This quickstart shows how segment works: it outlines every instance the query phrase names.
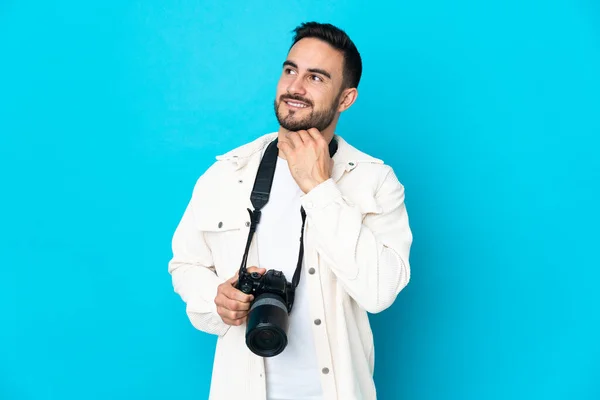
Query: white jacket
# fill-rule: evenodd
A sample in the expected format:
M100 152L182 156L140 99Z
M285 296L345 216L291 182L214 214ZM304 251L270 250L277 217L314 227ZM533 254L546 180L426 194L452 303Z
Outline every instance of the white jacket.
M311 318L323 321L313 329L318 360L321 367L321 380L325 399L376 399L376 393L373 380L374 358L374 343L367 312L376 313L388 308L410 279L409 257L412 235L404 202L404 189L391 168L382 162L357 150L337 135L338 150L334 157L332 177L302 197L302 204L306 212L304 268L309 272L301 284L308 285ZM173 237L173 258L168 265L175 291L183 299L190 322L199 330L218 335L209 399L224 400L239 399L266 400L265 372L263 359L249 351L245 343L245 325L237 327L226 325L217 313L214 301L218 285L236 274L240 266L249 229L250 194L263 151L278 134L271 133L221 156L197 181L190 201ZM248 266L259 265L255 236L249 255Z

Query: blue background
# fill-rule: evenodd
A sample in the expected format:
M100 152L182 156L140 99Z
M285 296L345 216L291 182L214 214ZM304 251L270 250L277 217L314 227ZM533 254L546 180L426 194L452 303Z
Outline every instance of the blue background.
M198 176L210 165L214 156L277 128L272 109L275 86L296 25L307 20L331 22L347 30L361 51L365 66L358 102L342 116L338 131L354 145L390 163L406 187L408 209L415 238L412 254L412 281L389 310L372 317L377 349L375 377L381 399L600 399L600 310L598 245L600 164L600 4L593 0L499 0L488 2L471 0L339 1L253 1L35 2L3 0L0 4L0 267L0 399L198 399L207 398L215 338L192 329L181 301L173 292L166 265L171 256L170 240Z

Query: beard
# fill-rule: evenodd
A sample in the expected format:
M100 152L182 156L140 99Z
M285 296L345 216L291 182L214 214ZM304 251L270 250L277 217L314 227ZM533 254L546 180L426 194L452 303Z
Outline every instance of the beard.
M280 126L289 131L294 131L307 130L311 128L315 128L321 132L327 128L333 121L336 115L336 110L341 94L341 91L336 97L330 107L322 110L315 110L313 102L296 95L281 95L278 101L277 98L274 102L275 113ZM287 116L283 116L283 113L278 109L285 100L295 100L300 101L310 106L311 112L303 118L299 119L295 118L298 111L294 110L288 110Z

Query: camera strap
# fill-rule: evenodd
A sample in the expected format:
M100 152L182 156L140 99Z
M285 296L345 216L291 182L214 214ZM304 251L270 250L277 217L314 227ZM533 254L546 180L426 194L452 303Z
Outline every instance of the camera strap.
M269 199L275 171L279 150L277 146L278 139L274 139L268 146L261 160L250 197L254 210L247 209L250 216L250 228L243 258L240 269L240 275L246 272L249 249L258 224L260 221L262 208L266 205ZM302 226L301 231L298 261L296 269L292 280L292 284L295 289L298 285L300 280L300 275L304 252L304 242L303 238L306 216L305 210L301 207ZM337 150L338 146L337 142L334 137L329 144L329 149L330 157L333 157Z

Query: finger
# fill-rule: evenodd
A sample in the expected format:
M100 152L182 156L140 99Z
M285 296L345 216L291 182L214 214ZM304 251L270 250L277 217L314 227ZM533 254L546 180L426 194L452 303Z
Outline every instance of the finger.
M286 144L293 149L294 146L292 141L291 140L288 136L291 132L289 130L288 132L278 136L278 147L283 144Z
M247 312L250 308L251 302L241 302L236 300L230 299L226 299L225 301L224 299L222 306L227 309L233 312L241 311L245 311Z
M289 150L293 149L293 143L287 139L283 139L278 141L277 146L280 150L288 149Z
M307 131L303 130L302 131L298 131L298 135L302 141L304 145L307 145L314 141L314 140L310 134Z
M217 295L214 301L218 306L225 306L228 300L237 301L244 303L252 302L254 299L254 295L244 293L234 287L227 284L218 287Z
M242 302L228 298L224 296L218 296L215 300L215 304L219 310L219 308L225 310L232 312L248 312L251 306L252 302Z
M216 299L215 302L217 305L216 309L218 314L225 323L229 325L240 325L245 322L247 316L249 312L248 310L244 310L234 311L230 310L226 307L219 304L224 302L223 297L220 299ZM250 303L247 303L249 307Z
M318 143L320 143L325 142L324 138L320 131L318 129L314 128L310 128L307 132L311 137L314 140Z
M293 153L293 147L290 143L286 142L278 142L278 144L277 146L281 152L285 155L285 158L289 160L291 156Z
M288 132L287 137L289 141L291 141L292 144L294 148L295 149L303 146L303 144L299 134L297 133L299 132Z
M229 310L223 307L219 307L217 310L220 316L233 320L240 319L245 317L249 314L247 310L241 311L235 311Z
M239 319L232 319L225 317L221 316L222 321L228 325L233 326L239 326L245 323L246 319L246 317Z
M222 294L229 299L234 300L241 302L251 302L254 298L254 296L247 294L232 286L227 286L222 289Z
M221 310L221 311L220 315L222 319L226 319L231 322L229 323L232 325L239 325L245 322L247 318L248 313L246 312L241 313L233 312L229 312L226 310Z
M328 147L328 143L318 129L314 128L309 128L308 133L311 137L317 144L319 146L323 148L324 148Z
M246 323L247 319L247 317L244 317L239 319L233 320L233 324L232 325L236 326L240 326Z
M238 290L235 286L238 281L239 277L239 273L236 273L236 275L229 279L225 282L220 285L219 286L217 292L217 297L221 294L225 296L225 297L229 297L227 293L231 293L234 291L238 291L242 293L244 293Z

